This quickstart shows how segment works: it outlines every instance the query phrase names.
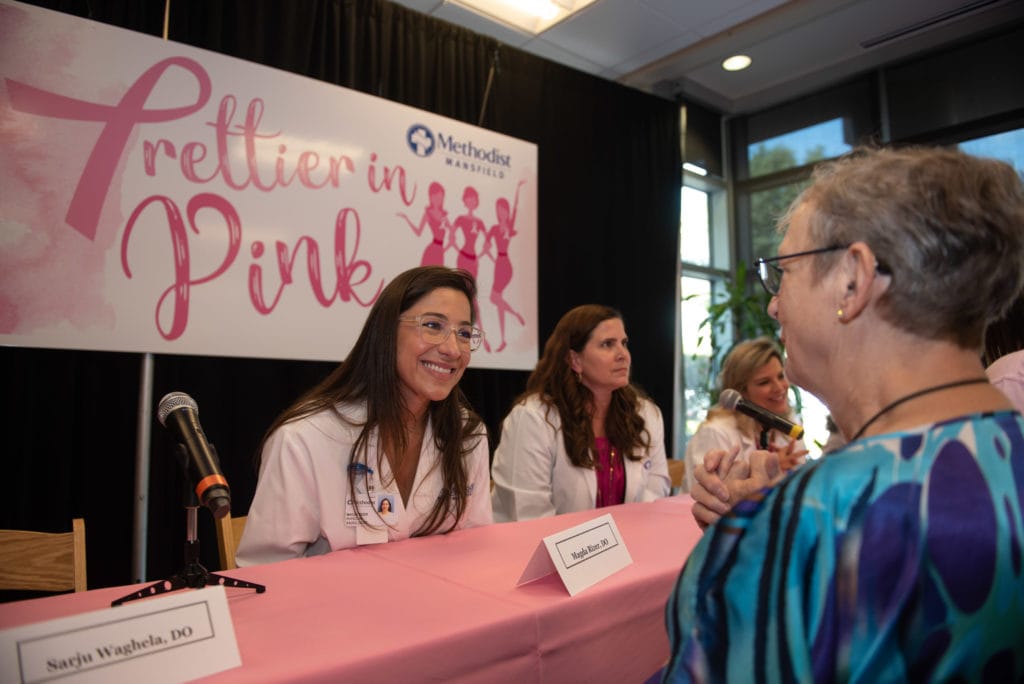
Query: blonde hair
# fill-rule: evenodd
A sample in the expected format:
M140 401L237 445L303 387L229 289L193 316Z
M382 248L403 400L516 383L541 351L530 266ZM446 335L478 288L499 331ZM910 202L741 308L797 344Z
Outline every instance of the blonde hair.
M741 342L734 346L725 359L719 378L718 387L719 393L727 389L733 389L746 396L746 387L757 371L774 358L783 365L784 361L781 349L775 341L768 337L760 337ZM739 430L748 437L756 440L761 430L760 425L753 419L745 415L725 409L716 403L708 412L707 420L734 414Z

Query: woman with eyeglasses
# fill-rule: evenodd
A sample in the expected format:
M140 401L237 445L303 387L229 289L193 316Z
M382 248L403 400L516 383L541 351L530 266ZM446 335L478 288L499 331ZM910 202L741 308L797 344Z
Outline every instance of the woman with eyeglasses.
M670 488L661 411L630 380L631 357L623 321L618 311L602 305L583 305L566 312L545 344L544 352L527 382L527 388L503 422L500 442L494 455L492 500L495 522L529 519L632 502L650 501L668 495Z
M708 412L707 417L687 443L685 455L687 488L693 487L693 472L708 451L719 449L735 453L734 458L745 462L754 450L764 447L776 453L783 471L787 471L804 463L807 450L802 439L793 439L777 430L764 427L751 417L716 404ZM789 383L784 372L782 351L774 341L765 336L737 344L725 358L720 376L720 390L731 389L739 393L742 399L771 413L795 422L795 415L789 401Z
M906 148L861 151L819 167L780 225L785 232L776 258L762 260L761 275L772 297L767 311L780 322L788 378L823 399L848 444L779 478L773 455L755 451L749 464L730 464L723 452L711 453L696 473L694 515L711 525L688 559L667 607L667 623L672 653L663 681L935 682L1024 681L1024 418L987 380L980 356L986 324L1004 313L1024 287L1024 184L1010 165L950 150Z
M399 540L492 523L486 430L457 385L480 342L483 335L474 323L471 303L477 291L473 280L465 271L438 266L414 268L396 276L380 293L349 356L326 378L276 418L263 439L259 479L237 555L239 566L321 554L362 544ZM394 505L386 523L374 505L381 494L393 495Z

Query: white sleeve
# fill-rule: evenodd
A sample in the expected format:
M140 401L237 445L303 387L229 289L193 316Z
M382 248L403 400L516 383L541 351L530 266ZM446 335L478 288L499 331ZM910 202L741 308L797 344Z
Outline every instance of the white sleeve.
M521 403L515 405L504 421L492 468L493 481L492 504L495 523L556 515L553 493L553 467L559 452L558 441L562 437L545 418L545 408L542 404L534 408Z
M642 501L650 501L667 496L671 490L671 482L668 470L664 436L663 418L659 407L652 402L644 401L643 416L651 443L649 454L651 461L651 469L647 476L645 488L642 494Z
M236 555L236 562L240 566L269 563L303 556L307 548L320 537L320 507L313 467L308 448L292 426L286 425L274 432L264 445L260 473L254 497Z
M705 422L700 426L695 434L688 440L685 454L686 468L686 479L687 491L691 490L694 483L694 470L697 465L703 465L705 454L709 451L716 449L723 449L727 450L740 443L740 437L737 431L723 428L712 422Z
M469 488L467 500L467 506L462 522L459 526L465 528L488 525L494 522L491 505L490 492L489 452L486 434L480 434L478 444L467 457L467 473Z

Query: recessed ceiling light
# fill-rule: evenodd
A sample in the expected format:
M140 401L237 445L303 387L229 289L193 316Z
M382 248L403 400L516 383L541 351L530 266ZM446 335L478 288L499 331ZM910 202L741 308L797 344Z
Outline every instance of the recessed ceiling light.
M745 69L750 66L752 59L746 55L734 55L723 61L722 68L728 71L737 71Z

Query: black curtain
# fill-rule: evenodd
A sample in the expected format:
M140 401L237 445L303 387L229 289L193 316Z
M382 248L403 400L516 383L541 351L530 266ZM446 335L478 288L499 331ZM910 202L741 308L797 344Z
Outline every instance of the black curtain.
M593 301L622 310L633 349L634 380L652 396L666 416L666 443L671 446L676 276L680 190L679 111L675 104L545 60L382 0L173 0L170 13L169 39L358 90L536 143L539 149L539 345L568 308ZM134 469L141 355L0 347L0 370L6 380L1 415L7 476L3 478L0 526L67 531L72 517L86 517L90 588L131 583ZM263 431L277 413L334 366L321 362L155 355L154 403L168 391L185 391L197 400L204 429L218 450L233 492L233 512L245 514L255 488L253 457ZM172 456L173 442L153 417L147 580L162 579L181 569L185 528L178 467ZM159 37L163 32L164 0L66 0L29 3ZM493 450L502 418L525 385L527 372L469 369L461 385L490 428ZM199 534L205 566L218 569L212 517L200 510Z

